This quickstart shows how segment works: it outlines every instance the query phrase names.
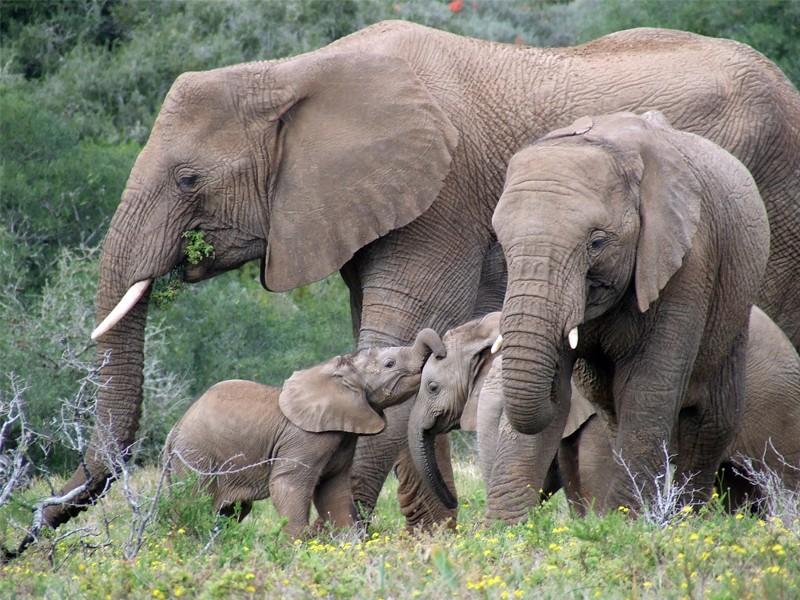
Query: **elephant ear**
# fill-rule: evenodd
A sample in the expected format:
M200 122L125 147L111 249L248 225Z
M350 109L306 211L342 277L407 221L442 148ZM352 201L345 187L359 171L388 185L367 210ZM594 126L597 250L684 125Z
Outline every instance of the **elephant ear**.
M333 48L274 64L274 98L291 98L281 109L277 172L271 185L267 254L264 261L263 284L269 289L281 292L323 278L341 267L363 246L395 229L407 225L429 208L443 187L458 140L458 132L406 61L397 57L365 52L346 52Z
M640 185L640 230L637 248L634 280L638 307L644 313L658 297L661 291L681 266L685 256L691 248L700 217L702 197L702 188L691 168L688 160L670 139L670 133L654 121L653 133L644 140L641 149L643 169Z
M386 421L368 404L364 384L353 368L348 357L336 357L325 363L305 370L297 371L285 382L279 397L279 407L282 412L294 425L308 432L340 431L361 434L375 434L383 430Z
M562 439L568 437L574 433L596 413L595 408L575 386L573 382L572 387L570 409L562 436Z
M702 188L692 169L689 159L679 150L676 135L680 134L672 129L666 117L658 111L650 111L640 116L627 111L593 118L581 123L580 119L564 131L573 130L573 135L584 135L590 141L605 141L626 153L637 155L641 159L639 181L639 201L640 231L637 245L634 281L638 306L641 312L646 311L682 264L686 253L690 250L700 217Z
M463 359L468 362L468 369L469 393L460 420L460 428L466 431L475 431L477 427L477 407L478 397L486 374L491 366L493 356L489 351L499 334L500 330L501 312L491 312L479 319L473 320L450 331L445 337L446 345L458 345L458 351L463 354Z
M480 366L477 374L471 384L468 398L461 416L460 423L460 428L465 431L477 431L477 413L480 394L485 380L494 363L502 355L498 353L492 354L486 348L481 352L480 359Z

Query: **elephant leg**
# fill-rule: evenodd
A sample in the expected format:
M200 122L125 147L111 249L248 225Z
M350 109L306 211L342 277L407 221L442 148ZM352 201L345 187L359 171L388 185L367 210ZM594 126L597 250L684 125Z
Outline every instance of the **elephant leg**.
M609 430L600 415L594 415L579 429L578 454L577 460L579 489L578 493L586 509L592 508L606 497L609 489L609 480L615 465L612 443Z
M360 436L357 442L351 474L353 496L361 519L368 520L376 506L377 500L386 477L397 460L402 449L407 446L407 425L413 400L403 404L385 409L386 426L382 433L375 436Z
M357 518L357 513L352 499L349 469L344 469L330 477L321 481L314 492L314 504L321 519L331 523L334 528L348 528L355 525Z
M579 446L581 430L578 430L568 437L562 440L558 449L557 460L562 482L567 499L570 505L576 512L579 516L585 516L586 512L586 506L580 490Z
M676 483L689 482L683 500L687 503L705 502L709 499L719 467L725 457L726 452L734 440L739 422L744 397L747 336L746 331L739 336L730 354L723 362L720 369L705 387L705 398L691 398L694 404L688 408L680 411L678 420L676 469L675 477Z
M468 319L474 307L484 254L491 242L491 231L471 231L455 223L451 214L442 213L442 207L435 204L423 216L400 230L394 231L360 251L354 260L362 290L359 348L409 344L420 330L428 326L441 334ZM387 426L380 434L359 438L352 470L353 493L362 517L368 517L374 507L385 479L394 464L399 483L398 494L409 526L446 521L455 523L456 511L446 509L422 481L413 466L407 444L407 426L411 402L386 410ZM439 466L447 483L453 482L447 440L436 441L443 454ZM444 199L458 205L459 197ZM458 185L454 182L451 188L457 194Z
M512 428L504 413L501 417L495 459L487 495L486 517L490 520L501 520L507 523L515 523L526 519L530 510L540 503L546 476L555 458L560 442L569 409L569 401L560 404L558 412L551 424L540 433L533 435L521 434Z
M281 461L274 465L269 481L269 493L276 510L280 516L288 520L283 530L292 538L300 538L308 531L309 514L314 491L319 479L324 463L319 461L310 468L297 464L293 461Z

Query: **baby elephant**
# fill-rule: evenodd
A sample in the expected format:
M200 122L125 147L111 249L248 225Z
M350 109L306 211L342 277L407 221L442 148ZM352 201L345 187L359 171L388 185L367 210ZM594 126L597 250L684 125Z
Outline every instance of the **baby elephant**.
M478 433L478 461L487 491L486 517L511 523L526 519L531 507L538 503L542 494L552 494L560 488L555 455L561 438L573 432L593 413L588 403L576 404L566 421L558 420L559 431L552 427L536 435L521 434L511 427L503 413L502 392L502 376L500 354L492 354L492 346L499 336L501 312L493 312L447 331L443 338L446 353L431 355L423 368L420 389L409 420L409 446L417 468L430 487L445 503L455 505L455 498L441 477L430 444L435 435L457 428Z
M254 500L271 497L279 514L289 520L284 529L292 537L299 537L308 525L309 511L312 500L321 518L340 528L353 525L357 517L350 486L350 467L358 435L375 434L383 430L385 423L382 409L403 402L417 392L422 364L431 352L443 352L442 341L432 329L420 331L413 346L366 349L349 355L335 357L320 365L294 373L285 383L282 389L243 380L224 381L211 387L187 411L168 435L163 457L172 473L198 472L202 484L213 496L215 510L224 515L233 515L235 502L241 503L239 520L248 514Z

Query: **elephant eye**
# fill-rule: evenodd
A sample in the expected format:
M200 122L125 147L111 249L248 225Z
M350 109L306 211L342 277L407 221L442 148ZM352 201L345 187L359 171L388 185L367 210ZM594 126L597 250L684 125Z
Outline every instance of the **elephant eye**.
M385 360L384 365L385 368L391 368L395 366L396 362L394 358L389 358Z
M194 174L190 175L186 175L179 177L178 181L178 185L181 190L185 192L193 191L194 187L198 180L198 176Z
M592 254L597 254L605 247L609 240L608 236L604 232L600 231L594 231L591 236L588 244L589 250Z
M427 385L427 389L432 393L437 393L439 390L439 384L435 381L429 381Z

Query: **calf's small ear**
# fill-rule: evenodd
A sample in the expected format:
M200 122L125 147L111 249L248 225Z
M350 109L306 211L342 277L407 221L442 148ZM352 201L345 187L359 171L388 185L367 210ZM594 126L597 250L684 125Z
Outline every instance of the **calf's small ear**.
M285 382L279 397L279 406L282 412L294 425L308 432L340 431L366 435L379 433L385 426L384 418L373 409L367 401L364 383L352 366L347 357L336 357L320 365L296 372Z

